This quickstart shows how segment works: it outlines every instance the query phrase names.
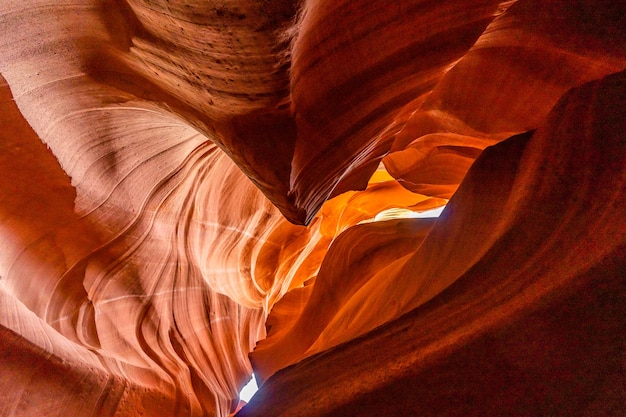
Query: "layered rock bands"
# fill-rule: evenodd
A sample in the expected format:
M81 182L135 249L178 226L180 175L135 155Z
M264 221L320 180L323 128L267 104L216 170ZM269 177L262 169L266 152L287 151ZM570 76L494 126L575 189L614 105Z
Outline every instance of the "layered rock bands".
M625 409L626 301L626 5L619 1L369 0L67 0L2 0L0 7L0 416L292 416L622 415ZM237 393L253 372L262 387L245 407ZM446 206L440 218L423 218L421 212Z

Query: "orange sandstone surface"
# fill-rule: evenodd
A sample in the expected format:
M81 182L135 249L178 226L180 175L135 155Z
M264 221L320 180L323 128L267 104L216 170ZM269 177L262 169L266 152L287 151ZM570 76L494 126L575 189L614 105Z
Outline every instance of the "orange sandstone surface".
M626 409L626 5L619 1L353 0L1 0L0 11L0 417L55 416L459 416L623 415ZM254 371L261 388L248 405L239 404L238 391ZM446 205L438 219L418 218L419 213Z

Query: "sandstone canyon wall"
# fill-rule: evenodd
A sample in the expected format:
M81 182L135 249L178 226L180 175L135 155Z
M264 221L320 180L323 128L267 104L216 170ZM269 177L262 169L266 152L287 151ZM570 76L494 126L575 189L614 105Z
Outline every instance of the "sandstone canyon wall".
M228 416L239 408L238 392L253 371L263 386L237 416L522 415L620 415L626 413L626 24L626 4L620 1L366 0L67 0L0 0L0 416ZM418 218L420 212L447 205L439 219Z

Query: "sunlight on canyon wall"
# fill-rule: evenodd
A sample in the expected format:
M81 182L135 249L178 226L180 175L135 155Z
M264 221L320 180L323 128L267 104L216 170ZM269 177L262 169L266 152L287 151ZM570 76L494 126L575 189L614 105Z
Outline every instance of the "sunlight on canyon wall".
M619 415L626 407L623 373L625 368L626 182L626 6L617 1L353 0L68 0L2 0L0 8L0 416L215 416L544 415ZM239 401L239 391L253 372L261 386L249 405ZM446 206L439 218L423 218L422 213Z

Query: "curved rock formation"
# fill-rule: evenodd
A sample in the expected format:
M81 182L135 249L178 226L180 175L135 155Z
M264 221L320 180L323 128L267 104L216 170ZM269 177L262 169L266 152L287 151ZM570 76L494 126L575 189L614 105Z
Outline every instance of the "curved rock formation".
M620 415L626 396L622 385L626 322L623 311L626 280L626 225L623 220L626 195L624 116L626 101L626 71L580 88L565 96L535 133L516 136L484 151L429 234L414 248L363 241L355 257L339 263L331 255L342 250L342 235L331 247L325 263L369 265L358 256L365 246L370 262L377 263L391 247L400 255L394 262L383 262L384 280L360 273L360 287L345 289L333 282L326 299L337 300L336 294L352 290L354 303L340 302L343 311L331 320L311 318L311 312L328 306L314 293L323 282L317 283L301 316L287 335L278 334L263 341L252 356L265 373L318 351L317 344L334 345L366 320L386 323L373 331L277 372L239 416L286 415L490 415ZM390 310L396 311L397 320L386 320ZM476 200L476 192L485 193L490 198ZM311 337L311 332L321 327L325 329ZM606 111L616 105L622 112Z
M238 391L253 370L263 385L258 395L236 415L616 415L626 406L623 378L626 325L623 314L626 241L626 31L623 24L626 7L618 2L598 1L386 0L227 1L167 0L10 0L0 3L0 374L0 416L71 415L227 416L238 407ZM417 213L448 204L439 220L414 218Z

